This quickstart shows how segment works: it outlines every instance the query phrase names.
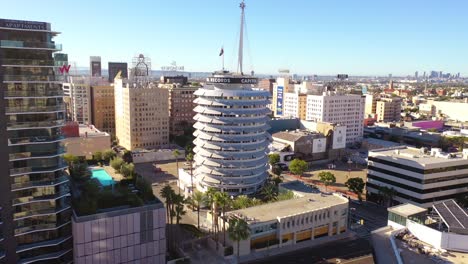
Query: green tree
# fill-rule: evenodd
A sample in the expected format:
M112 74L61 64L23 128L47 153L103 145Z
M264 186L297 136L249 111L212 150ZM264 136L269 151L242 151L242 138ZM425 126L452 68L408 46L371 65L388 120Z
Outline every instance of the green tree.
M190 167L191 184L192 193L192 195L194 191L193 178L193 166L194 158L194 154L190 152L190 153L187 154L186 159L188 163L189 161Z
M123 164L125 163L123 159L119 157L114 157L116 158L111 159L110 164L111 167L118 172L120 172L120 170Z
M165 200L166 206L166 212L167 220L169 220L172 225L171 209L172 207L172 201L175 194L174 190L169 185L165 185L161 190L160 193L161 197Z
M234 199L233 204L234 209L242 209L246 208L250 206L250 198L248 196L244 195L239 195Z
M272 173L277 176L281 176L282 170L280 166L274 165L272 167Z
M289 169L293 174L297 175L302 176L304 172L308 169L308 163L303 160L297 159L297 158L290 162Z
M352 192L356 194L358 197L359 201L362 201L362 195L365 185L365 184L362 178L355 177L357 178L352 178L348 179L345 183L346 187Z
M391 188L384 186L380 186L379 188L379 192L383 199L386 207L387 206L388 207L392 205L393 201L393 197L395 196L396 192L396 191L392 186Z
M116 153L111 149L107 149L109 150L105 150L102 155L103 156L103 160L107 162L108 162L116 156Z
M231 202L231 200L229 196L226 192L217 192L215 195L215 200L216 202L218 207L221 208L223 219L225 219L226 211L226 209L230 206ZM225 247L226 243L226 238L225 234L226 234L225 224L225 220L223 220L223 244Z
M250 235L250 229L246 221L240 218L231 218L229 221L228 233L231 240L237 242L237 261L239 264L240 252L240 241L248 239Z
M99 162L103 160L103 153L99 151L98 151L94 153L93 152L92 158L93 156L93 160L96 162Z
M292 191L288 190L284 191L282 191L278 193L277 199L278 201L289 200L294 198L294 193Z
M80 162L82 163L71 163L71 165L69 167L69 171L70 175L74 180L79 181L83 181L89 178L91 174L88 168L88 165L84 162Z
M326 171L323 171L319 173L318 176L320 180L325 186L327 192L327 187L332 184L336 182L336 179L334 175L330 172Z
M140 191L140 195L144 201L150 201L155 199L155 197L153 193L152 187L150 183L148 181L141 177L138 177L136 180L136 188Z
M273 184L269 183L265 185L261 191L262 196L263 196L265 201L267 201L267 202L276 200L278 192L277 186L276 186Z
M283 181L281 177L277 176L276 177L272 177L271 182L276 186L278 187L280 183L284 182Z
M125 162L130 163L134 162L133 161L132 152L128 150L126 150L122 156L122 158Z
M201 192L197 190L195 190L192 195L192 201L197 209L197 226L199 230L200 228L200 209L205 199L204 194Z
M185 205L186 201L182 195L178 194L174 194L173 199L172 197L173 209L172 207L173 212L172 213L174 217L175 215L176 220L176 224L179 224L180 220L181 220L182 216L186 214L186 212L184 208L184 203Z
M269 159L269 164L272 165L276 164L276 163L280 162L280 155L277 153L273 153L268 155Z
M65 154L63 157L63 158L67 163L69 167L71 164L79 162L79 158L71 154Z
M132 178L134 175L134 171L135 167L133 163L124 163L121 165L120 172L125 178Z

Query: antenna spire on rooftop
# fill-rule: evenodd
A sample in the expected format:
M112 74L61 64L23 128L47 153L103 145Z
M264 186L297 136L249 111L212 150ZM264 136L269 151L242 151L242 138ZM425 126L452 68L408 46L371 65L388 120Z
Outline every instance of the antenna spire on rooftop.
M244 11L246 6L244 0L240 3L241 13L240 33L239 45L238 58L238 71L242 76L243 74L243 31L244 27L245 17Z

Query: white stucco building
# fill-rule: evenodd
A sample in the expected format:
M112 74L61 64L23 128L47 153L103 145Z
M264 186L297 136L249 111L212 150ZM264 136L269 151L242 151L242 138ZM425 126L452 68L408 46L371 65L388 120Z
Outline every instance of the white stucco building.
M346 126L346 143L350 144L351 143L360 142L363 137L363 128L365 104L365 97L358 95L344 95L334 92L327 91L320 95L307 95L307 101L306 120L315 121L321 121L340 124Z
M392 200L397 203L409 203L426 208L431 207L434 203L456 198L459 194L468 193L468 149L461 153L443 153L440 149L434 148L429 151L403 146L385 149L378 149L369 152L368 161L367 191L368 199L372 199L379 196L381 186L394 189L395 193Z

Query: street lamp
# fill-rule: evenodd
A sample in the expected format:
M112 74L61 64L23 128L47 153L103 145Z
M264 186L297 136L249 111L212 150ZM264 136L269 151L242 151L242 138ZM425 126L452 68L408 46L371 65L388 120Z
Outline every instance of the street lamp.
M348 174L347 179L351 178L350 177L351 168L351 164L354 163L350 160L352 159L348 159L347 163L348 165Z

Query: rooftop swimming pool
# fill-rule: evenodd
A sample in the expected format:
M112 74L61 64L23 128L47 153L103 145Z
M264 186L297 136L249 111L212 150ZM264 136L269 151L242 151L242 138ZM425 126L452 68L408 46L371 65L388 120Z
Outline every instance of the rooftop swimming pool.
M90 172L92 172L92 177L90 178L95 178L99 181L102 186L109 186L114 184L115 182L111 176L103 169L94 169Z

